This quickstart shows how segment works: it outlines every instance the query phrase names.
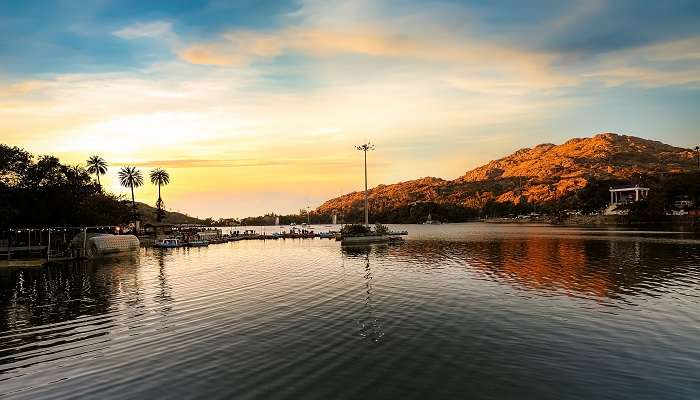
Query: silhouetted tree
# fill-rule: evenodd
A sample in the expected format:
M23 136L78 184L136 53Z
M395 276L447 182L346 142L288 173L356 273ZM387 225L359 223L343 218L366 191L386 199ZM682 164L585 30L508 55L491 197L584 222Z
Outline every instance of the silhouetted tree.
M165 186L169 184L170 180L168 172L163 169L157 168L151 171L150 176L151 183L158 186L158 198L156 204L156 215L158 222L162 221L165 213L163 207L163 202L161 196L161 186Z
M90 174L82 167L61 164L55 156L41 156L36 159L25 150L0 144L0 227L48 226L111 225L121 224L128 221L129 209L128 204L119 197L103 192L91 178Z
M121 168L118 174L120 180L120 184L124 187L130 188L131 192L133 215L135 219L136 217L137 210L136 207L134 193L134 188L142 186L144 182L141 172L134 167L129 166Z
M87 161L87 171L91 174L96 174L98 184L101 188L100 175L106 174L107 170L107 165L106 161L102 158L95 155L90 157Z

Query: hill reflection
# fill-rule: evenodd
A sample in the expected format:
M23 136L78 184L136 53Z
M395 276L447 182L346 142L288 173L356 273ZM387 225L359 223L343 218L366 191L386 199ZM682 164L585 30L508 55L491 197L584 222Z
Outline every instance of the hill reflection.
M691 257L688 253L690 246L676 246L671 243L635 240L599 240L583 238L530 237L526 238L456 242L452 241L425 241L407 242L404 246L390 248L392 255L406 260L409 267L426 269L452 267L467 268L490 280L508 283L520 288L548 291L563 291L568 294L615 298L622 294L631 295L643 293L650 295L664 291L664 286L682 283L684 277L688 276L689 265L676 265L667 261Z

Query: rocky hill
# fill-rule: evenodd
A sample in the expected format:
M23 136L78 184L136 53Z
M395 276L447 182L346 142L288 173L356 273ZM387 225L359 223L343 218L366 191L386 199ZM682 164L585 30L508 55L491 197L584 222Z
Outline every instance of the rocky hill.
M467 172L463 176L451 181L429 177L388 185L380 185L372 189L369 194L372 212L384 212L388 209L424 202L454 205L478 209L490 201L502 203L506 202L539 204L561 200L587 187L594 181L621 180L633 180L643 176L686 171L693 168L695 160L693 151L638 137L606 133L602 133L589 138L572 139L560 145L544 144L522 149L506 157L493 161ZM345 213L362 206L363 192L354 192L325 202L316 210L322 213L335 211Z

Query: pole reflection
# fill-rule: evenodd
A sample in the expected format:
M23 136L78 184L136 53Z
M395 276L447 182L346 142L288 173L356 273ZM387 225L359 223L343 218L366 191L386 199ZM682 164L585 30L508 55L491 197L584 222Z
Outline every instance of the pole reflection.
M372 250L372 246L343 246L342 251L347 255L354 258L359 258L363 260L363 270L362 274L364 294L363 303L363 316L355 320L358 327L358 335L363 338L373 343L379 343L385 334L382 327L380 319L376 315L375 307L373 281L374 277L370 261L370 257Z

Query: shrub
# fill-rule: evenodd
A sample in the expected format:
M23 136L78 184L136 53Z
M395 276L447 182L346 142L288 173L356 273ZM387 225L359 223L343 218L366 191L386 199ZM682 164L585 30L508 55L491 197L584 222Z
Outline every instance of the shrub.
M379 223L378 222L375 226L375 232L379 234L384 234L388 233L389 229L386 226Z
M370 229L367 227L363 225L359 224L349 224L351 225L347 225L342 228L341 233L347 235L360 234L364 234L369 233Z

